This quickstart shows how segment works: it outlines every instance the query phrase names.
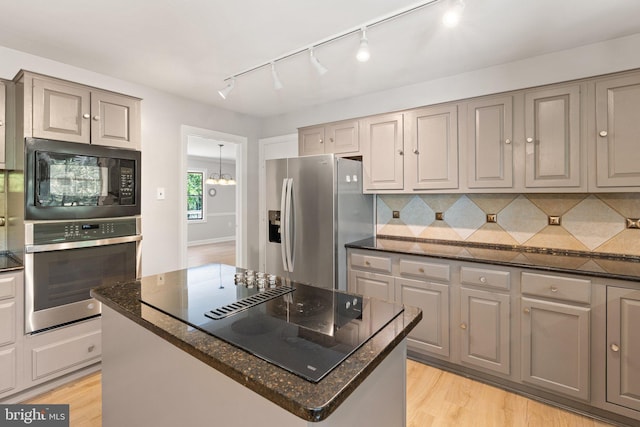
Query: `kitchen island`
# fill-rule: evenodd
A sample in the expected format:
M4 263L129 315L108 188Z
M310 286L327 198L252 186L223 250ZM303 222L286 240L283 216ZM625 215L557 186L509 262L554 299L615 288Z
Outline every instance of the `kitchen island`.
M345 350L346 357L317 380L312 381L270 362L264 353L256 355L213 335L217 331L204 325L196 325L192 318L179 315L176 308L193 306L199 314L201 303L207 299L201 290L224 287L246 292L234 283L234 273L244 271L235 267L211 264L98 288L91 294L103 304L103 426L149 425L160 426L217 424L239 426L257 423L282 426L342 426L346 425L401 426L405 424L406 398L405 381L406 337L423 316L419 309L384 303L371 299L348 299L361 307L362 317L354 316L352 305L343 303L345 294L326 290L335 297L331 312L336 313L330 334L325 338L331 340L341 336L342 343L332 347L344 347L344 341L354 346ZM294 308L301 304L295 300L308 286L278 280L278 284L296 288L292 293L272 299L274 307L289 298ZM269 321L252 323L257 330L269 325ZM248 310L269 310L267 302ZM300 337L310 334L308 328L300 327ZM287 321L295 312L287 312Z

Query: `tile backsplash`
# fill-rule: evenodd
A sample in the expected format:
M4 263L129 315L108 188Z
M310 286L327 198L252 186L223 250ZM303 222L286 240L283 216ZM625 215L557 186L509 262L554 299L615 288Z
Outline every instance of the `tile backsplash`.
M507 245L640 256L640 229L627 227L628 223L640 219L640 193L612 193L608 194L434 194L408 195L378 195L377 200L377 234L381 235ZM436 213L442 213L442 220L436 220ZM393 218L393 211L399 212L399 218Z

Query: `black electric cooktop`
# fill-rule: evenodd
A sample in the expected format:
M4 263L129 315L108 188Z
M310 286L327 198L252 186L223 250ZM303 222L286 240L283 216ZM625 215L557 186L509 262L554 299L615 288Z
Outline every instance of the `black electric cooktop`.
M401 305L293 282L278 277L271 287L266 278L264 288L235 280L234 273L245 273L244 269L218 264L211 264L176 272L143 278L141 282L141 302L163 312L211 335L223 340L312 382L318 382L333 369L403 311Z

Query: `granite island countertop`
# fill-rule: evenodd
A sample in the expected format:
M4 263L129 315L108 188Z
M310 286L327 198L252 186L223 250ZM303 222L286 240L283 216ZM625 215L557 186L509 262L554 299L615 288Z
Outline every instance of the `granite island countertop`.
M148 284L156 284L160 280L167 286L184 280L186 270L146 277L135 281L104 286L92 290L92 296L110 308L237 382L304 420L313 421L323 421L338 408L395 348L421 320L422 312L417 308L406 306L402 312L320 381L315 383L306 380L213 336L208 334L141 302L141 288Z
M480 244L419 239L395 238L388 236L378 236L346 244L347 248L360 249L454 260L475 262L513 267L530 268L546 271L586 275L605 278L640 282L640 257L623 255L592 253L524 247L513 247L502 245Z

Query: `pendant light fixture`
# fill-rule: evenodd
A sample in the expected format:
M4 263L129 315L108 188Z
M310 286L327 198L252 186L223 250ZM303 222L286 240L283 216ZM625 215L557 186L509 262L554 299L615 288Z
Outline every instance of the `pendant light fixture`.
M236 185L236 182L230 174L222 174L221 167L222 148L225 144L218 144L220 148L219 167L219 172L211 174L208 179L204 182L209 185Z

